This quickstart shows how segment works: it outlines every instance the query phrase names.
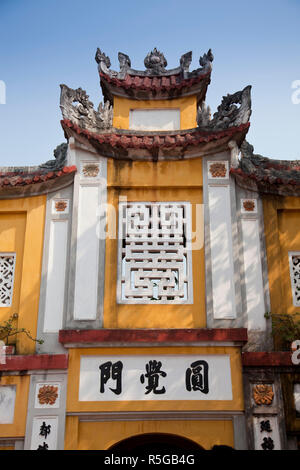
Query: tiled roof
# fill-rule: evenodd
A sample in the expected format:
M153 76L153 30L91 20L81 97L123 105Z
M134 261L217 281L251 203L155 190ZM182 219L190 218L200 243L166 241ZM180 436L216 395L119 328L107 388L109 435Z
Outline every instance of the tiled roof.
M216 131L201 131L197 128L184 131L159 133L159 132L146 133L142 134L128 131L125 133L116 129L108 133L96 134L80 128L69 120L61 120L62 127L66 130L68 128L74 130L77 134L85 136L89 141L96 141L100 144L105 144L114 147L138 149L167 148L171 149L177 147L181 147L196 146L203 142L208 142L226 137L232 136L238 132L244 131L249 128L250 123L243 124L238 127L231 127L227 129Z
M61 170L57 171L49 171L46 173L42 171L36 171L30 172L16 169L15 171L0 171L0 188L22 186L26 186L44 182L62 177L72 173L75 173L77 170L76 166L64 166Z
M262 193L270 194L289 195L298 195L300 192L300 161L295 161L273 160L253 153L253 147L246 142L241 147L242 153L242 157L238 168L231 168L231 174L236 178L238 183L243 187L256 190ZM243 152L243 147L245 151Z
M204 79L209 78L211 73L209 70L208 72L202 75L199 75L192 78L184 79L182 75L183 74L179 74L167 76L136 76L127 74L123 80L115 77L111 77L103 72L100 73L100 78L113 85L119 87L126 89L146 90L157 91L166 91L179 90L184 88L188 88L200 82Z

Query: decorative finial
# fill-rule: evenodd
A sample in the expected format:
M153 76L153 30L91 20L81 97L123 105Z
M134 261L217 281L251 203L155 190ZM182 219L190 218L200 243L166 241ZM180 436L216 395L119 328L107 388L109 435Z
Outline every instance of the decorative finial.
M167 65L167 61L164 55L164 54L157 50L157 48L154 48L153 51L149 52L146 57L144 61L144 64L146 68L152 72L152 73L157 74L164 72Z
M214 59L214 57L212 53L211 49L209 49L208 52L201 57L200 56L199 62L202 67L204 67L212 63Z
M99 49L101 48L97 48L96 55L95 54L95 59L98 64L100 64L100 62L104 62L107 68L110 68L111 64L110 60L108 56L106 56L106 54Z

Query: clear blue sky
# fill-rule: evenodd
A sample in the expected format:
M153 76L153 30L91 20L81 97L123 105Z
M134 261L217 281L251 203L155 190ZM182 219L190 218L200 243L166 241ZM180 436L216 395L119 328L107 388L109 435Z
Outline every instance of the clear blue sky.
M65 140L60 124L61 115L59 107L60 83L64 83L73 88L81 87L86 90L96 107L102 99L96 63L94 59L96 48L100 47L110 57L113 69L118 70L117 53L121 51L130 55L133 68L144 69L143 60L147 53L155 47L165 53L169 68L177 67L181 55L189 50L193 51L192 69L199 67L199 57L211 47L215 57L211 83L208 90L206 103L215 111L224 94L236 92L249 84L253 85L252 93L253 109L248 139L255 147L255 151L271 158L300 159L300 105L291 104L292 82L300 79L300 0L207 1L195 0L117 0L111 1L89 0L0 0L0 79L7 84L7 101L5 105L0 104L0 165L35 165L52 158L54 148Z

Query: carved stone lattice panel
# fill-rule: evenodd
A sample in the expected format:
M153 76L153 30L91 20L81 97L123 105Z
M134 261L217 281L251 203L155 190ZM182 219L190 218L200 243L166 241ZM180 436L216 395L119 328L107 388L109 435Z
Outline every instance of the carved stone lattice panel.
M165 202L161 203L141 202L124 203L120 201L119 210L119 258L118 303L149 304L173 304L192 303L192 268L190 243L191 239L190 204L185 202Z
M293 302L294 306L300 306L300 252L290 252L289 255L290 274L291 280L292 292L293 298Z
M0 307L10 307L12 302L13 292L13 287L15 267L16 258L16 254L6 253L0 253Z

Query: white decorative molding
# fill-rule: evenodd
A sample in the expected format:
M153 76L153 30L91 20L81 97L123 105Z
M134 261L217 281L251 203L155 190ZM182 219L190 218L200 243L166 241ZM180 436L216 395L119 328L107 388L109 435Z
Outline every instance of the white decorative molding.
M88 179L93 180L98 180L100 177L100 162L90 161L82 161L80 164L80 178L86 180Z
M52 211L51 211L53 215L62 214L69 214L69 204L70 200L68 199L57 198L52 200Z
M133 355L121 356L89 356L82 355L80 363L79 402L91 401L110 401L153 400L157 401L168 400L233 400L230 360L230 355L157 355L153 354L138 356Z
M47 274L47 285L45 306L44 325L43 332L58 332L62 327L64 303L66 267L68 232L68 219L59 220L51 220L50 225L49 252Z
M40 416L33 418L31 442L30 450L56 450L57 448L58 416Z
M243 199L241 199L241 213L244 214L257 214L257 199L247 198Z
M129 117L129 129L140 130L152 131L163 130L180 130L180 109L134 109L130 110Z
M99 240L97 234L97 228L98 220L97 215L100 202L100 188L98 184L95 185L91 184L87 185L81 184L79 189L78 220L76 262L74 305L74 319L79 320L92 320L96 318L97 308L98 276L99 252Z
M192 262L190 242L191 238L191 225L190 204L186 202L132 202L128 203L119 202L119 249L118 272L119 272L117 298L118 303L147 304L173 304L192 303Z
M288 254L289 258L290 274L292 291L293 301L293 305L299 307L300 305L300 251L296 252L289 252Z
M277 417L272 416L268 415L261 415L261 416L253 418L254 432L254 436L255 450L281 450L281 446L280 439Z
M0 387L0 424L12 424L14 421L15 402L16 398L16 385L4 385Z
M16 253L0 253L0 307L10 307L12 303L15 268L16 258Z
M36 384L35 395L35 408L40 409L49 408L53 409L54 408L59 408L60 404L61 387L61 383L47 382L41 382Z
M215 319L232 319L236 318L236 309L234 279L233 247L232 238L231 208L230 201L230 189L228 185L209 185L208 190L209 212L210 234L211 257L212 275L213 305L213 315Z
M259 234L259 223L257 219L243 219L241 221L243 245L244 261L245 281L247 305L248 325L248 329L253 330L266 330L266 320L264 316L266 310L265 308L263 283L261 259L260 241Z
M224 180L229 178L229 168L228 161L222 161L224 160L220 161L208 161L207 164L208 178L211 179L220 180Z

